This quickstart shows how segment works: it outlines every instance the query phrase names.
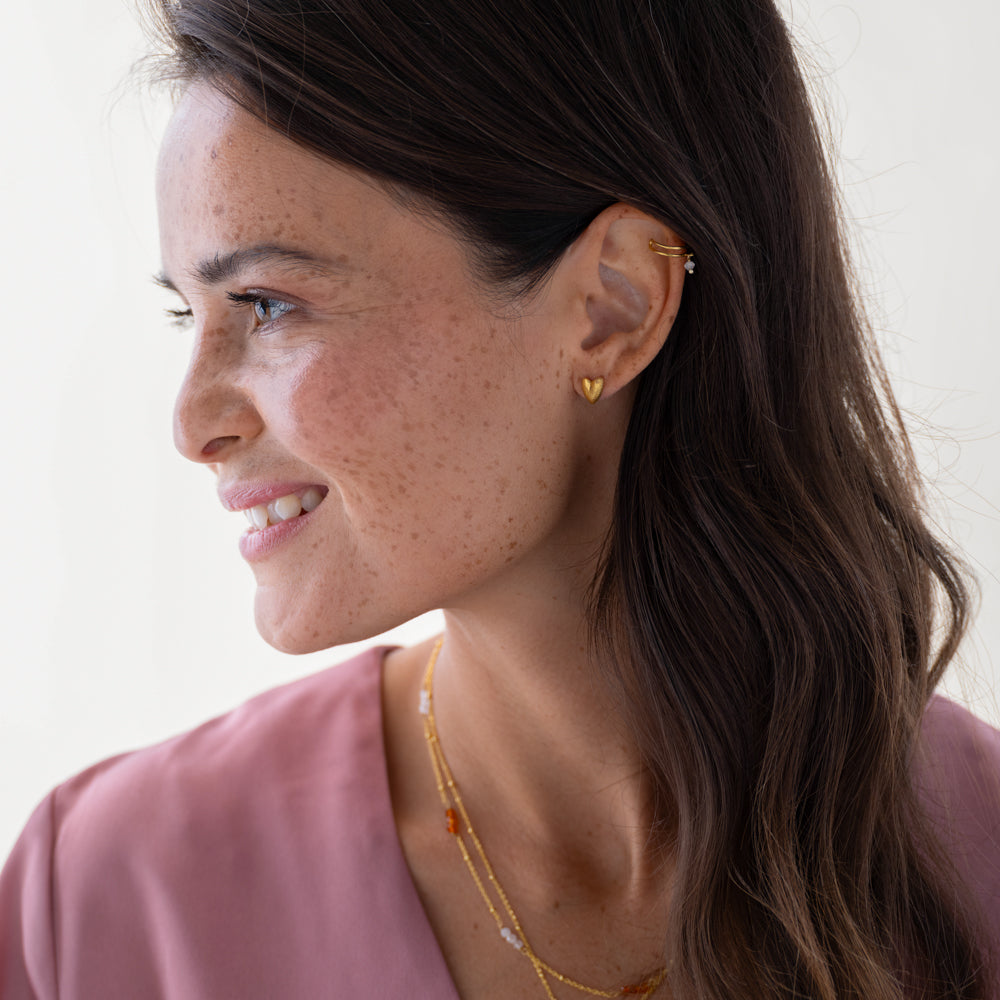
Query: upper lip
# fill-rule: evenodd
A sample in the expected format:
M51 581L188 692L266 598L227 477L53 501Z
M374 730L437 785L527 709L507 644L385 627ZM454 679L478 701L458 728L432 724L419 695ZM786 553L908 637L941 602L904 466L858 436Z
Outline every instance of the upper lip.
M327 488L317 483L305 481L288 481L271 483L253 482L240 482L218 487L218 496L223 506L228 510L234 512L244 511L259 505L265 505L281 497L294 493L300 495L307 489L314 486L326 496Z

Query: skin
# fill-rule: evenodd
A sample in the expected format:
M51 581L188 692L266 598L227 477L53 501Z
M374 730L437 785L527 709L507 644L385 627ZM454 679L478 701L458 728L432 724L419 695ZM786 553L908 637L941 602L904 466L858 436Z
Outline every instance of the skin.
M164 274L192 312L192 360L177 400L174 437L182 454L214 471L221 489L249 482L302 482L329 491L306 528L252 566L257 581L256 620L264 637L281 649L300 653L370 636L435 607L444 608L448 627L434 682L437 718L449 759L481 838L536 947L550 962L587 982L614 983L636 978L659 964L670 864L648 849L649 801L634 750L587 657L584 597L609 520L618 460L638 375L660 349L680 304L684 261L650 254L647 241L680 242L663 224L624 204L607 209L566 253L541 290L521 302L485 286L469 271L467 250L444 222L408 209L370 178L311 155L260 124L203 83L195 83L181 99L162 146L158 182ZM400 842L460 993L467 998L541 995L531 967L500 940L449 836L441 837L440 809L415 705L429 646L388 655L383 674L387 763ZM322 269L258 261L212 283L198 276L198 265L260 245L279 245L327 262ZM594 407L582 398L581 379L598 375L607 380L601 401ZM265 295L257 306L229 301L228 293Z

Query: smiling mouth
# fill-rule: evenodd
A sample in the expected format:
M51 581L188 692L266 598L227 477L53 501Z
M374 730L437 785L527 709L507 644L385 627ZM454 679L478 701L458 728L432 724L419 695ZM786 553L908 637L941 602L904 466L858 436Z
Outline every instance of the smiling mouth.
M309 487L298 493L292 493L278 498L266 504L260 504L243 511L250 525L250 532L259 531L315 510L326 496L318 487Z

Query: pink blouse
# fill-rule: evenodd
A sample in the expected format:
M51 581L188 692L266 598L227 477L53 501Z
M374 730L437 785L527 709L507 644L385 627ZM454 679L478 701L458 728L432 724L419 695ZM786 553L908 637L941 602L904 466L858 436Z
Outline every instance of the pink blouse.
M374 649L347 663L264 694L236 710L165 743L100 763L55 789L33 813L0 878L0 999L11 1000L310 1000L322 997L376 997L380 1000L458 1000L456 991L417 894L396 836L385 769L380 690L382 650ZM988 938L1000 940L1000 808L994 783L1000 771L1000 735L948 701L935 699L925 725L927 760L921 779L929 805L987 914Z

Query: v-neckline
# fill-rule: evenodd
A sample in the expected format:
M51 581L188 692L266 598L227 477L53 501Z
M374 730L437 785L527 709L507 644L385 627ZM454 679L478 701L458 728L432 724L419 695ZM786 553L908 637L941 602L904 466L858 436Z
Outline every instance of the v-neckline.
M376 647L372 652L376 662L375 679L371 693L376 699L376 713L378 720L378 740L377 745L381 752L381 767L372 770L379 775L379 786L377 790L377 806L380 817L392 832L393 867L402 873L400 891L406 894L404 912L419 913L421 926L419 932L426 940L426 951L434 954L437 967L434 977L433 990L425 994L439 1000L461 1000L443 953L419 894L402 845L396 825L390 790L386 744L385 716L383 694L385 658L397 646ZM422 982L421 989L425 990L428 984Z

